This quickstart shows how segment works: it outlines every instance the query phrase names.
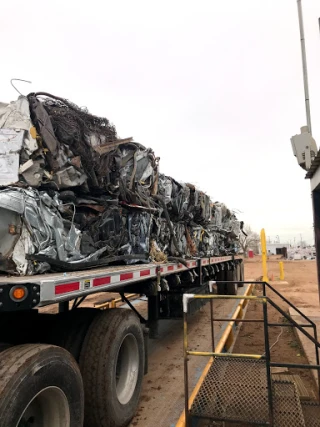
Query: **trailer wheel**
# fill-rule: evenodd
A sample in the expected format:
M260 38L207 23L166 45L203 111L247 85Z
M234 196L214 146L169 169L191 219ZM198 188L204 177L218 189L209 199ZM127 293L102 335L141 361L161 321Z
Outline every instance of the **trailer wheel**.
M134 415L138 405L144 371L144 338L138 317L128 309L111 309L102 312L95 318L91 324L84 342L80 357L80 368L83 376L85 395L85 427L126 427Z
M243 281L245 280L244 269L244 262L243 260L240 264L240 280Z
M78 366L70 354L61 348L50 345L38 344L26 344L9 348L0 354L0 427L30 427L34 426L45 427L78 427L83 425L83 413L84 403L82 379Z
M1 353L11 347L13 345L6 343L0 343L0 353Z
M217 291L218 295L227 295L227 293L226 284L223 283L217 283ZM220 272L218 272L217 279L218 282L221 281L226 281L227 273L228 272L224 269L225 270L220 270Z
M78 363L83 342L89 327L94 318L99 312L99 310L92 308L78 308L78 309L59 314L59 319L52 324L53 331L52 344L62 347L72 354Z
M241 262L242 263L238 263L236 267L236 278L235 280L243 281L243 276L242 271L243 267L243 263ZM242 287L245 285L243 284L238 284L238 287Z
M218 283L217 286L217 291L218 295L225 295L227 294L226 289L226 285L224 284Z
M237 295L237 293L238 285L235 283L227 283L226 286L227 291L227 295ZM229 281L234 281L235 279L235 270L227 270L226 275L226 280Z

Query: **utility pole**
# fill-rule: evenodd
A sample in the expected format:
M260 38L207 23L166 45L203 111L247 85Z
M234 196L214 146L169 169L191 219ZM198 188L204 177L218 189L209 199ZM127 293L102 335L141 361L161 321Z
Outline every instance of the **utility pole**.
M304 89L305 95L305 104L307 121L308 131L312 135L311 121L310 104L309 92L308 79L307 62L306 57L306 51L305 42L304 29L302 9L301 0L297 0L298 13L299 21L300 34L301 48L302 59L303 71Z

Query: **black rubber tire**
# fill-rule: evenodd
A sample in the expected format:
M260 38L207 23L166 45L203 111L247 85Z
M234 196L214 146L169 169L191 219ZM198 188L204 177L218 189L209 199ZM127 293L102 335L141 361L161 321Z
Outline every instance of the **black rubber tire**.
M227 295L226 286L225 284L217 283L217 294L220 295ZM226 277L226 270L220 270L217 274L217 281L223 281L227 280Z
M48 387L55 387L63 391L67 399L70 413L70 427L79 427L83 425L84 398L82 378L77 364L71 355L65 350L55 346L43 344L26 344L12 347L4 351L0 355L0 427L16 427L25 409L36 395Z
M241 269L242 263L238 263L236 267L236 278L235 280L243 281L242 276ZM243 284L238 284L238 287L242 287L245 285Z
M226 286L227 295L237 295L237 289L238 287L236 283L227 283ZM226 275L226 281L234 281L235 274L235 270L227 270Z
M243 260L240 264L240 279L241 281L245 281L244 268L244 262Z
M0 343L0 353L1 353L11 347L12 347L12 345L7 343Z
M217 286L217 291L218 295L224 295L228 294L226 292L226 285L224 284L218 283Z
M138 318L130 309L112 309L101 312L93 321L90 326L83 345L80 357L80 369L83 376L85 395L85 427L125 427L129 424L137 409L140 397L142 383L144 372L144 341L143 332ZM115 375L119 351L123 340L128 334L133 335L138 345L139 356L137 381L133 394L128 403L124 404L120 403L116 391L116 377Z
M57 320L52 325L53 334L50 343L64 348L71 353L77 362L79 362L80 354L85 337L90 325L96 315L101 311L93 308L78 308L68 312L59 314Z

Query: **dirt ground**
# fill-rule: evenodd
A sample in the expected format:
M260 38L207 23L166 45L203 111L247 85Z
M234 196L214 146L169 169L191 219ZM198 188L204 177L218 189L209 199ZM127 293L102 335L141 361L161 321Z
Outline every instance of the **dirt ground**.
M273 278L275 282L273 286L284 296L295 305L299 307L319 309L319 301L315 261L284 261L285 279L289 284L278 284L276 283L279 278L279 261L278 257L272 257L268 263L268 272L269 278ZM273 327L269 329L269 335L270 345L273 346L271 353L271 358L272 362L288 363L307 364L308 362L300 345L293 328L289 327ZM264 345L263 324L253 323L242 324L234 350L235 353L247 353L262 354L264 351ZM245 273L247 278L260 279L262 273L260 259L260 258L245 261ZM314 377L312 376L311 371L296 369L291 369L285 374L299 374L307 390L313 390L316 394ZM246 318L257 319L263 318L261 304L255 302L251 302L248 307ZM268 311L269 322L286 324L286 319L274 308L269 306ZM267 294L279 307L288 312L288 305L276 295L271 292ZM262 293L258 286L255 292L256 295L261 295Z
M317 282L316 261L312 260L313 261L284 261L285 281L289 283L288 285L277 285L277 289L284 294L284 296L297 306L302 307L319 308L319 299ZM246 277L256 279L262 275L261 261L260 257L254 257L256 258L245 260L245 273ZM283 261L280 257L273 256L268 259L268 271L269 279L277 281L279 278L279 261Z
M161 321L160 336L157 340L149 340L149 371L144 379L140 404L136 415L129 427L174 427L184 408L184 387L183 364L183 326L181 320ZM211 334L209 310L208 304L194 315L189 317L188 328L189 349L201 351L211 351ZM189 364L189 389L191 393L208 361L208 357L190 357ZM215 301L214 310L217 316L224 317L234 310L236 304L233 300L225 301ZM217 323L215 330L216 342L219 338L222 322Z

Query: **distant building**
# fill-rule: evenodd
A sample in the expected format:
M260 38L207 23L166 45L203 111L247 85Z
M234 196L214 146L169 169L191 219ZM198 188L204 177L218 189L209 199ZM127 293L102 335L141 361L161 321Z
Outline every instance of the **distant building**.
M286 252L288 252L290 245L289 243L267 243L267 254L270 255L284 255L287 257L284 253L284 247Z

